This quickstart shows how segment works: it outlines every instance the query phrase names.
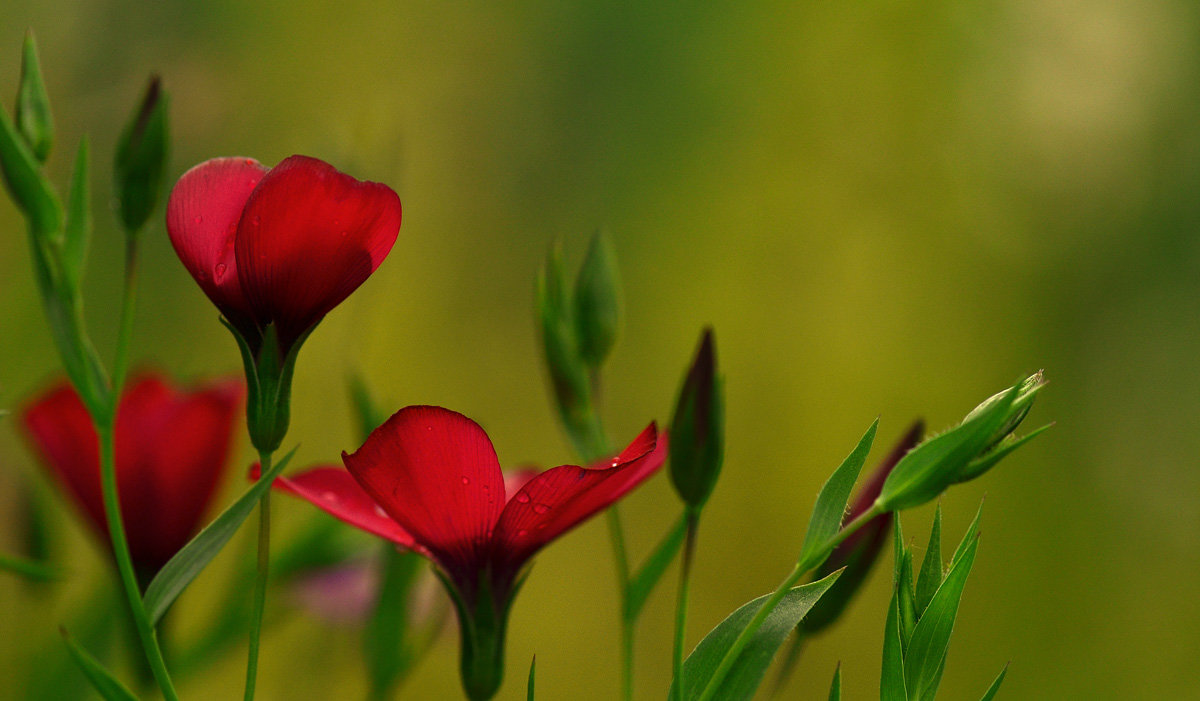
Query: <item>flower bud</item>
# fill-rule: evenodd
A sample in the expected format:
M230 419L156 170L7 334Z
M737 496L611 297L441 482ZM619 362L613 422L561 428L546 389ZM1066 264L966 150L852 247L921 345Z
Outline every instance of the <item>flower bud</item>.
M723 399L719 380L716 376L715 346L712 329L706 328L694 359L680 390L671 427L670 470L672 482L681 499L691 507L699 508L705 503L715 486L723 461Z
M615 344L621 318L620 281L615 253L609 237L602 231L596 233L591 242L576 283L575 296L575 316L579 342L579 353L581 358L589 367L596 368L601 365Z
M578 332L573 316L573 309L566 287L560 248L556 245L550 251L545 264L537 277L536 300L546 363L555 395L555 402L562 421L575 446L583 455L592 458L604 452L591 434L591 387L587 369L580 355Z
M885 483L877 503L886 511L895 511L913 507L930 501L951 485L979 476L1006 455L1040 431L1017 441L1002 443L1027 415L1036 392L1045 381L1039 372L1007 390L987 399L966 416L959 425L919 445L901 460Z
M162 90L158 76L153 76L138 109L119 138L114 164L114 186L119 205L118 212L121 221L127 232L133 233L141 229L155 208L163 187L168 145L167 97Z
M39 163L45 163L52 147L54 130L48 97L40 69L35 42L32 32L27 32L24 42L20 80L15 110L15 121L17 129Z

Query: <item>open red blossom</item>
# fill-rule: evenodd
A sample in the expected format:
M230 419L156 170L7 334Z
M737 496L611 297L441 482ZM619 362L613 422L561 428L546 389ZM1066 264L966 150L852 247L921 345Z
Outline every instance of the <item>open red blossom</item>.
M356 180L318 159L294 155L270 169L250 158L217 158L198 164L182 176L171 192L167 208L167 228L177 255L208 297L254 348L267 325L275 323L283 352L365 281L387 256L396 240L401 221L401 203L394 190L383 184Z
M372 433L357 453L342 455L346 468L318 467L290 478L277 478L275 487L299 496L347 523L428 556L443 570L465 601L472 601L480 587L486 586L499 603L504 601L523 565L541 548L622 497L661 467L666 455L666 441L651 423L625 450L608 462L592 467L563 465L538 473L525 469L503 474L490 439L479 425L461 414L435 406L413 406L402 409ZM490 581L479 581L486 572Z
M179 390L158 374L144 373L130 383L119 403L115 432L116 458L115 463L120 503L131 556L141 576L151 576L191 539L197 530L228 462L236 418L245 387L238 379L221 380L190 390ZM34 400L22 412L22 425L34 450L79 507L88 522L106 543L108 539L100 476L99 441L89 415L74 389L64 381Z

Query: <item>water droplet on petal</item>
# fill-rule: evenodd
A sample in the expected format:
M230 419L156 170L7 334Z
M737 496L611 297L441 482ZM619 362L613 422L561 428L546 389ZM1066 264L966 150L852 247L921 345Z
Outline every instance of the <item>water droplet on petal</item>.
M468 485L470 484L470 480L468 477L464 476L460 479L463 485Z
M337 496L335 492L329 491L323 491L321 494L321 499L326 501L333 502L337 502Z
M519 529L516 533L517 538L522 538L528 535L528 530L526 529Z
M261 217L256 215L252 219L252 225L258 228L261 224Z
M202 224L203 220L203 216L198 215L194 217L194 222L197 226L198 225Z
M519 503L525 504L530 501L530 497L525 493L523 492L516 495L515 500Z
M543 514L547 513L550 509L549 505L539 503L534 505L533 509L535 513L539 514Z
M374 509L376 514L381 517L388 517L386 513L379 505L375 505Z
M227 266L223 263L219 263L215 268L215 272L214 279L219 281L224 276L227 270Z

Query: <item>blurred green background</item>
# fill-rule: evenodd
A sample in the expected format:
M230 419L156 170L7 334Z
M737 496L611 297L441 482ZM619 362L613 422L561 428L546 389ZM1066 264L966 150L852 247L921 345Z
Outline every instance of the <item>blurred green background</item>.
M301 441L297 464L328 461L357 444L344 390L345 374L359 368L391 410L413 402L446 405L482 422L505 464L571 462L545 390L532 312L532 278L551 240L561 236L574 262L597 226L614 237L626 285L626 324L608 373L606 421L621 441L655 418L664 421L702 325L715 325L728 400L727 465L701 528L688 646L736 606L773 588L794 562L816 491L875 415L883 416L876 456L918 415L938 430L1020 376L1044 366L1049 382L1030 421L1059 425L980 481L951 491L943 500L948 540L959 537L986 492L982 547L963 602L941 696L975 699L1009 660L1003 699L1198 698L1195 658L1200 647L1200 411L1200 5L1179 1L765 3L397 2L6 0L0 7L0 100L12 107L24 30L35 28L60 136L49 169L64 188L72 150L85 132L93 141L97 228L86 287L89 320L103 353L112 352L120 271L120 235L108 209L112 143L153 70L172 94L172 180L196 162L219 155L251 155L270 165L295 152L321 157L354 175L390 183L404 200L404 226L389 260L313 334L298 365L290 442ZM512 613L505 699L523 698L524 670L537 652L540 699L616 698L618 683L615 594L606 528L595 520L542 553ZM234 344L171 250L160 219L146 234L136 357L186 379L241 371ZM45 593L0 576L0 696L6 697L105 575L104 561L73 516L55 529L73 578ZM0 406L14 408L58 371L35 294L21 218L7 197L0 207ZM292 615L266 634L260 698L358 698L364 688L356 631ZM809 647L786 697L821 699L840 660L848 699L876 696L890 561L889 556L841 625ZM673 573L643 618L637 652L638 698L663 698L669 679ZM0 428L0 551L19 550L18 490L37 471L8 417ZM665 478L658 477L626 502L633 549L640 558L678 513ZM451 625L403 690L405 699L457 696L457 629ZM196 632L227 581L235 555L223 555L180 602L176 635ZM180 681L185 698L225 698L239 690L245 655L239 647L204 677ZM277 499L277 538L286 538L310 518L310 506ZM922 553L933 507L905 515L906 531ZM234 473L252 456L243 436ZM242 489L231 475L221 503Z

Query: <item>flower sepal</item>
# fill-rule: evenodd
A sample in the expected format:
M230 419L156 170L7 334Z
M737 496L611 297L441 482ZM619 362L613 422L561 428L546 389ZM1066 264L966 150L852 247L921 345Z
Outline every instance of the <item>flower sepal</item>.
M279 447L287 432L290 418L290 394L296 359L303 344L316 325L312 326L293 342L284 356L275 324L267 324L256 351L249 340L228 320L221 318L221 322L234 336L242 356L248 391L247 408L247 425L252 444L261 452L273 452Z
M509 612L516 593L524 582L525 576L519 576L506 593L493 591L491 573L485 570L479 573L478 582L470 602L447 575L435 566L435 571L449 594L458 614L461 642L460 675L466 696L473 701L484 701L495 696L503 682L505 640Z

